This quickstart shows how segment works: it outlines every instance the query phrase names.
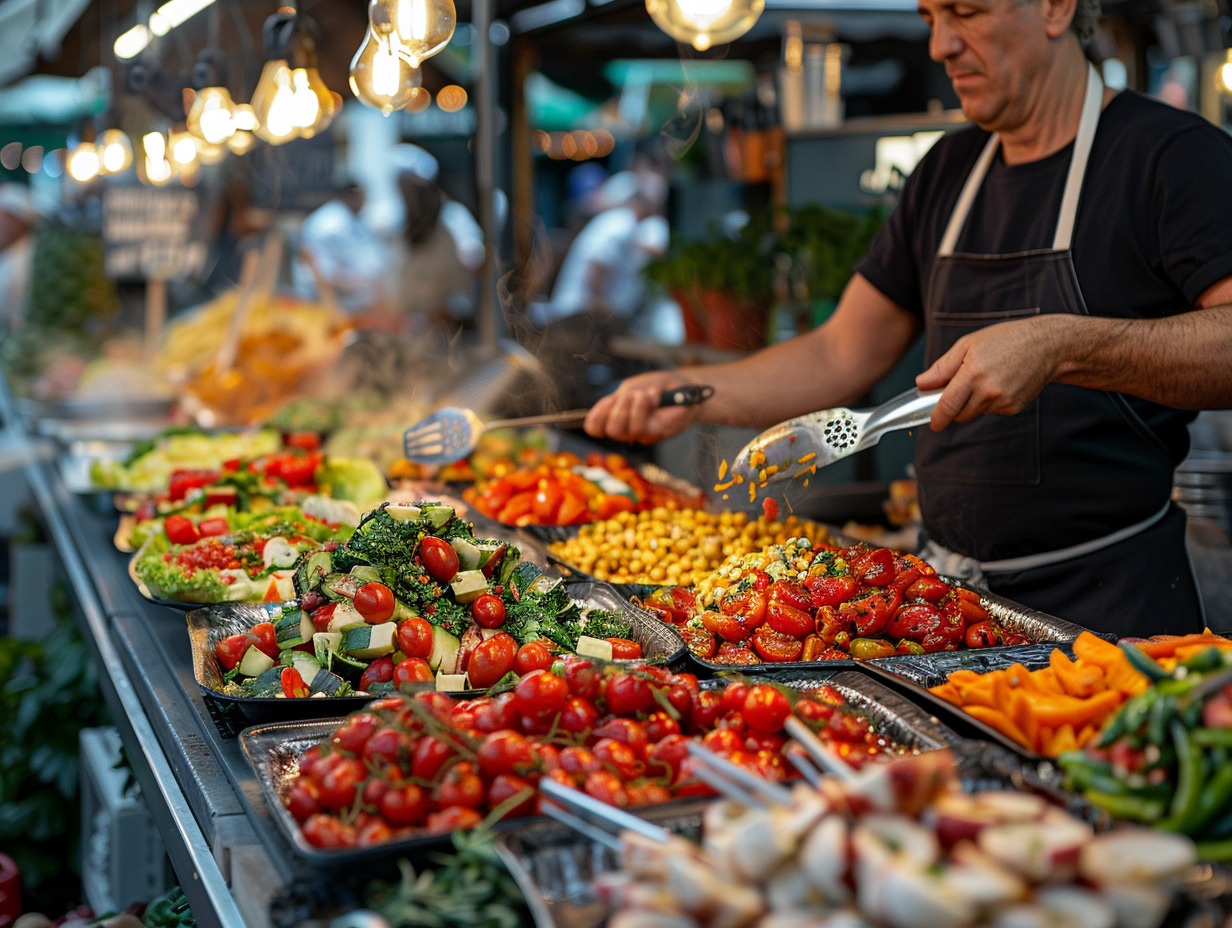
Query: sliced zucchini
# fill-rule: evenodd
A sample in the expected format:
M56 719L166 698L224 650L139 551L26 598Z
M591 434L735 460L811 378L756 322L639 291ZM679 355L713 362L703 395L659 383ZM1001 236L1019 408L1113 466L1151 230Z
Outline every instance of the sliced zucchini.
M395 650L396 627L392 621L377 625L365 625L351 629L344 634L342 649L343 653L350 657L370 660L390 654Z

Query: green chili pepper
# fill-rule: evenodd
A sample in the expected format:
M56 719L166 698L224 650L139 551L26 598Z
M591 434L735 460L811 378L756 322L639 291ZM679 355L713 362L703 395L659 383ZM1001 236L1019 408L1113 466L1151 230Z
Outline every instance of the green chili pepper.
M1205 747L1213 747L1232 748L1232 729L1221 728L1199 727L1189 733L1190 740L1197 745Z
M1155 690L1149 689L1140 694L1130 698L1118 711L1105 726L1097 743L1099 747L1108 747L1124 734L1135 732L1141 724L1141 720L1150 710L1151 705L1157 697Z
M1132 793L1116 794L1088 788L1083 794L1088 801L1103 809L1116 818L1145 823L1157 822L1168 807L1163 799L1136 795Z
M1131 665L1153 682L1169 678L1171 674L1152 658L1143 652L1136 644L1129 642L1121 642L1120 646Z
M1212 767L1213 773L1202 791L1195 814L1196 823L1195 832L1202 832L1208 823L1212 823L1220 813L1224 812L1232 798L1232 766Z
M1200 823L1197 819L1206 774L1204 757L1201 746L1191 743L1187 729L1180 721L1174 720L1170 727L1178 758L1177 786L1168 811L1168 817L1157 824L1160 828L1188 834Z
M1199 859L1214 862L1220 862L1232 860L1232 840L1211 842L1197 842L1196 847Z
M1065 772L1068 785L1073 789L1079 791L1091 788L1094 780L1100 777L1112 777L1112 768L1109 762L1092 758L1082 751L1072 751L1061 754L1058 758L1058 763Z
M1155 701L1150 710L1147 725L1147 740L1151 743L1161 747L1168 743L1168 727L1177 710L1176 698L1172 696L1161 696Z
M1215 647L1211 647L1194 655L1180 665L1185 667L1192 673L1207 673L1222 668L1224 664L1224 656L1222 650Z

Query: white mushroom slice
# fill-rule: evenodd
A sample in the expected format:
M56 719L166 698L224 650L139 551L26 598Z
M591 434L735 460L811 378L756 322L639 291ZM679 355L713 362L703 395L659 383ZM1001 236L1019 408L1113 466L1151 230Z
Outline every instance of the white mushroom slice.
M752 810L732 826L732 843L728 853L731 869L739 876L750 882L761 882L770 876L795 850L796 840L792 834L785 833L772 812L764 810Z
M681 856L690 857L698 857L697 846L682 838L674 836L669 842L661 842L628 830L621 834L621 866L624 871L638 878L649 879L661 879L664 867L664 860Z
M827 908L826 900L802 869L797 861L789 861L779 868L765 884L764 892L767 905L772 912L781 913L797 912Z
M976 922L980 911L974 899L930 870L926 871L901 854L880 873L871 892L866 893L863 885L859 887L860 907L864 913L890 928L963 928Z
M837 814L827 816L818 823L804 840L798 856L799 865L817 890L828 900L836 904L845 904L851 899L851 893L846 881L850 863L849 829L845 819Z
M669 858L664 861L663 887L675 900L679 908L704 920L716 928L721 925L733 928L747 924L761 914L764 908L760 893L749 887L723 880L709 863L692 857L681 856Z
M855 833L866 832L874 836L896 856L904 856L922 869L935 864L940 856L940 847L935 833L911 819L898 815L875 814L863 817Z
M964 893L984 910L1022 900L1027 895L1028 885L1021 879L1002 867L970 842L963 842L955 846L951 854L954 865L943 872L941 878L960 892Z
M1097 893L1083 887L1066 885L1045 887L1038 890L1034 898L1035 903L1047 909L1054 917L1053 928L1114 928L1116 918L1114 909L1110 902Z
M1071 879L1076 871L1080 851L1094 836L1090 825L1063 814L1037 822L1017 823L986 827L978 834L978 847L1012 872L1032 882L1052 882Z
M1152 885L1141 885L1122 884L1106 886L1100 890L1100 895L1107 900L1112 907L1116 917L1117 928L1158 928L1165 920L1171 907L1172 895L1168 890Z
M723 890L718 905L710 915L707 928L743 928L752 924L764 913L764 903L760 892L749 887L741 886L723 885Z
M925 821L931 823L943 845L948 847L964 840L975 841L983 828L995 825L1033 821L1042 818L1047 805L1041 798L1028 794L1005 791L991 791L968 794L949 792L938 797L924 815Z
M1174 880L1186 869L1196 862L1196 850L1192 840L1182 835L1143 828L1127 828L1095 837L1083 849L1079 861L1079 872L1086 879L1099 886L1114 884L1161 884Z

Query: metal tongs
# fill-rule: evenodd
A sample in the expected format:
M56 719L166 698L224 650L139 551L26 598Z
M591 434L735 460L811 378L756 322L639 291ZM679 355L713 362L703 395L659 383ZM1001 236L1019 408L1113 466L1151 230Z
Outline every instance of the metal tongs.
M484 431L497 428L552 424L581 423L590 409L579 409L484 423L473 410L456 407L444 407L403 432L403 452L407 459L426 464L448 464L461 460L472 452ZM713 386L687 385L664 391L659 400L659 407L698 405L714 394Z
M782 422L761 433L744 447L733 461L730 471L732 477L761 486L781 480L802 477L847 456L875 445L886 432L919 426L928 423L941 391L922 392L913 388L874 408L856 410L840 407L811 413Z

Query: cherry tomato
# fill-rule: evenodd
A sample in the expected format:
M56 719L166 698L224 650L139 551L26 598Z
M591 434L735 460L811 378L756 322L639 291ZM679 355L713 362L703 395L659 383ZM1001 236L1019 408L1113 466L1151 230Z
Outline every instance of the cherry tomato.
M885 627L890 618L901 603L901 595L895 590L877 590L863 593L841 604L839 608L839 615L854 626L855 634L859 636L871 636L880 633Z
M748 725L755 730L764 733L774 733L781 730L786 719L791 713L790 702L784 694L772 686L765 684L758 684L751 687L746 697L742 713Z
M696 732L709 730L723 711L721 694L712 690L703 690L693 695L690 722L691 729Z
M533 814L536 798L535 788L526 780L516 775L497 774L488 787L487 802L490 809L495 809L503 803L521 794L524 798L502 814L501 818L518 817Z
M739 642L745 640L749 633L736 617L712 611L702 612L701 623L705 631L727 642Z
M164 531L169 541L174 544L184 545L191 544L199 540L201 536L199 531L192 520L182 515L175 514L167 517L164 521Z
M530 642L519 647L515 657L514 670L518 675L522 676L534 670L542 669L546 670L552 666L554 658L550 650L543 644L539 642Z
M606 700L609 711L618 715L633 715L639 712L651 710L656 704L651 688L647 681L631 673L618 672L609 679L606 691Z
M326 632L336 610L338 603L330 602L312 610L310 614L313 627L316 632Z
M645 731L646 737L651 744L656 743L669 735L681 733L681 725L665 711L660 710L650 713L645 722Z
M643 655L642 646L637 642L627 639L614 637L606 639L613 647L613 659L640 659Z
M431 624L421 617L417 616L410 616L398 624L396 636L398 648L405 656L426 659L430 658L433 648L433 633Z
M428 810L428 798L421 787L412 783L388 789L381 797L378 803L378 809L383 817L396 827L414 826L422 822Z
M381 624L390 620L394 613L396 604L394 594L387 585L376 581L366 583L359 587L354 597L354 607L368 624Z
M393 667L391 679L395 686L405 683L427 682L434 680L434 674L428 662L421 658L406 658Z
M411 776L418 780L433 781L447 759L453 756L453 749L443 742L432 736L425 736L418 743L412 756L411 769Z
M365 822L357 831L357 846L362 847L372 847L389 842L393 837L393 832L389 825L378 817Z
M783 579L774 581L768 589L768 604L781 603L802 611L810 611L813 607L810 591L801 583L794 580Z
M222 639L215 644L215 652L221 666L228 671L234 669L238 664L247 650L253 643L246 633L239 633Z
M466 668L471 685L476 688L485 689L493 685L513 669L518 649L516 640L508 634L500 633L478 644L471 654Z
M743 748L743 736L735 730L730 728L719 728L706 733L702 739L702 745L719 754L726 754Z
M775 631L796 638L803 638L814 630L814 619L810 613L784 602L772 600L767 609L766 625Z
M566 700L557 724L560 729L574 734L582 734L592 729L601 715L592 703L580 697L570 695Z
M797 661L803 652L804 645L801 639L782 633L767 624L757 629L752 640L753 649L762 660L775 663Z
M714 633L705 628L695 628L685 624L679 628L682 637L692 653L697 657L703 660L708 660L713 657L717 649L717 642ZM708 613L713 616L718 613Z
M588 795L598 800L617 807L627 807L629 802L627 793L619 776L611 771L601 769L589 774L586 778L583 789Z
M216 537L226 535L230 530L226 519L222 517L215 517L202 520L197 526L198 531L202 537Z
M462 761L449 768L433 792L433 800L443 807L452 806L460 806L476 809L482 805L485 797L485 791L483 782L476 772L473 764L467 761Z
M846 575L834 577L824 576L811 577L804 582L810 594L810 599L814 608L825 606L835 606L850 599L859 589L859 583L853 576Z
M737 712L742 710L744 702L749 690L749 685L740 681L733 681L724 688L721 694L721 704L723 713Z
M753 588L737 593L729 593L720 602L720 611L724 614L736 618L747 634L758 627L765 621L768 600L764 590Z
M310 816L302 825L302 832L306 841L314 847L329 849L337 849L355 847L357 843L357 835L354 826L344 823L336 817L323 813Z
M448 583L457 575L460 565L457 553L448 542L434 536L424 536L420 542L418 555L425 569L437 582Z
M514 706L520 715L540 720L552 718L562 709L569 695L569 688L564 680L544 670L536 670L520 679L514 690Z
M380 769L390 764L399 764L410 757L412 746L407 735L393 728L385 728L375 732L367 741L361 754L361 758L369 767Z
M488 734L480 744L476 752L479 769L490 777L499 774L523 774L533 767L532 743L523 735L515 731L502 730Z
M379 719L368 711L351 717L339 727L331 738L331 743L335 745L342 750L354 755L359 755L367 741L376 729Z
M426 830L431 833L442 833L475 828L482 820L482 815L474 809L461 806L452 806L429 814L426 819L425 824Z
M394 667L392 657L387 656L375 659L363 672L359 681L359 690L369 691L374 684L385 682L389 682L392 678Z
M593 702L599 697L603 682L601 672L588 660L572 655L566 655L564 659L564 678L571 694L587 700Z
M645 725L632 719L619 717L608 719L593 729L592 735L596 739L611 739L627 745L639 756L643 755L650 741ZM666 715L660 711L659 715Z
M941 611L929 602L921 602L900 606L886 624L883 633L894 639L909 639L915 641L921 641L931 633L939 629L942 623Z
M648 773L654 776L663 775L665 770L668 777L674 780L685 758L689 756L688 751L688 739L680 734L675 733L667 735L652 745L647 753Z
M1001 636L1000 631L992 621L982 621L971 625L965 630L964 641L968 648L992 647L1001 643Z
M279 657L280 652L277 640L277 634L272 622L263 622L255 625L250 629L247 635L252 644L268 656L275 658Z
M853 570L862 581L873 586L886 586L894 579L896 568L893 552L886 548L877 548L868 552L853 566Z
M478 731L488 733L510 728L516 723L517 714L513 709L513 693L505 692L493 697L483 697L475 701L474 718L474 728Z
M935 576L922 576L905 589L903 596L906 601L922 600L935 603L949 593L951 586Z
M320 803L326 809L337 811L351 806L355 800L359 785L366 778L368 771L362 761L353 757L343 757L325 773L319 782Z
M288 795L285 806L298 823L302 824L312 815L321 811L319 800L319 789L316 783L310 779L300 778Z
M292 667L286 667L281 671L280 682L284 696L288 698L307 698L312 694L309 687L304 681L299 671Z
M485 593L478 596L471 604L471 613L474 620L478 625L484 628L498 628L503 624L506 618L506 608L500 597L490 593Z

